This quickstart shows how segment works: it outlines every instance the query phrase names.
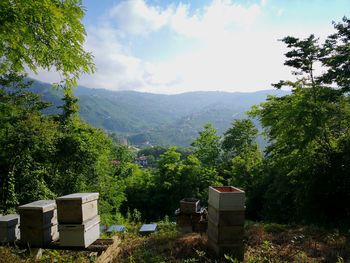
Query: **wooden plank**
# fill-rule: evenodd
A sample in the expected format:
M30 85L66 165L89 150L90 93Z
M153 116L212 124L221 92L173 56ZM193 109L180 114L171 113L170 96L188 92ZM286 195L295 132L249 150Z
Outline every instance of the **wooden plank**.
M119 246L121 241L119 237L118 236L114 236L112 237L113 243L99 256L95 262L96 263L105 263L116 262L115 260L119 253L120 253L121 249Z
M112 239L97 239L94 243L87 247L86 248L82 247L78 247L62 246L57 242L52 243L48 246L43 248L47 249L64 250L82 251L99 252L105 251L108 247L114 243L114 240Z

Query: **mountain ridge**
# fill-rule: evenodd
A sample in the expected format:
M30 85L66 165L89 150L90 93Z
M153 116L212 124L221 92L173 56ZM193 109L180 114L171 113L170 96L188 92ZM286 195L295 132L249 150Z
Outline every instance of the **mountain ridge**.
M161 94L133 91L117 91L79 86L74 91L74 95L79 97L80 115L85 121L94 126L105 130L110 133L115 133L121 137L126 138L133 144L140 146L149 144L167 146L171 145L188 146L197 136L204 124L210 121L220 134L227 130L234 119L246 117L245 113L253 105L258 104L266 100L267 95L283 96L289 92L278 90L265 90L253 92L198 91L176 94ZM45 113L59 113L57 106L63 105L61 99L63 95L62 91L52 89L50 84L34 80L31 90L42 95L43 99L52 103L53 107L47 109Z

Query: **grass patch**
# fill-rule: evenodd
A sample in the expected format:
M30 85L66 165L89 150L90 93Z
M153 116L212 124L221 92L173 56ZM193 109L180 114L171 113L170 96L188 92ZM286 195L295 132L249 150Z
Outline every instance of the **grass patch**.
M292 226L275 224L250 223L245 226L245 263L255 263L314 262L334 262L341 263L350 262L350 232L342 232L311 226ZM147 236L141 236L137 233L142 223L128 223L126 233L120 236L122 240L120 247L121 250L114 262L135 263L159 263L163 262L176 263L180 262L189 263L196 262L201 263L238 262L228 256L219 258L207 248L207 236L196 233L184 234L178 231L175 224L166 219L158 223L158 231ZM43 256L39 262L76 262L81 263L94 262L97 257L96 253L67 251L44 250ZM0 247L0 263L11 262L17 263L22 262L34 262L27 251L9 247Z

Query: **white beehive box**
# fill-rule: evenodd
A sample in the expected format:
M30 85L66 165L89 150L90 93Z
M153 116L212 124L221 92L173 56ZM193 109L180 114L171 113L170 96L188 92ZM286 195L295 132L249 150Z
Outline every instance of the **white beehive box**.
M86 221L82 224L59 224L60 242L60 246L69 247L71 246L76 247L87 247L97 240L100 235L100 226L99 228L100 220L100 216L96 216L91 219Z
M28 243L32 246L37 246L41 247L46 245L58 239L57 216L56 204L54 200L41 200L34 202L18 207L21 223L20 228L21 242Z
M244 210L245 208L245 192L240 189L230 186L210 186L209 189L209 197L208 204L210 205L217 210L221 211L225 211Z
M19 239L19 227L18 229L19 223L19 215L15 214L9 214L11 215L0 216L0 242L13 242L18 239Z
M18 207L19 212L21 220L21 226L24 226L41 228L48 225L57 225L57 215L56 204L55 200L40 200L34 202L23 205Z
M90 219L95 218L98 214L98 209L97 205L99 193L76 193L64 196L63 196L56 199L58 216L58 222L61 224L81 224L86 221Z
M20 238L22 242L27 243L34 247L43 247L59 239L58 227L57 223L56 225L49 225L45 226L42 228L31 227L25 226L20 225L20 232L21 238Z

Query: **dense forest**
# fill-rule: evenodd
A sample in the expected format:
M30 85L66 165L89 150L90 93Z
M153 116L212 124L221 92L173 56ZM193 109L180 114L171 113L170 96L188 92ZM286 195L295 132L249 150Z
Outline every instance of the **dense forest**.
M233 119L246 118L245 112L253 105L262 103L270 95L282 96L289 93L284 90L268 90L253 92L221 92L217 91L207 92L190 92L171 95L147 93L132 91L116 91L100 89L95 89L79 86L74 89L73 93L79 100L80 112L80 118L95 127L100 128L110 133L116 133L119 138L126 140L132 145L142 148L149 146L170 146L174 145L188 147L198 134L204 124L210 122L218 131L221 136L228 129ZM33 83L29 90L42 96L43 100L53 104L42 112L50 114L60 113L60 108L63 104L61 98L64 93L60 90L53 90L50 84L31 79ZM256 125L260 124L255 120Z
M178 149L173 146L166 149L148 149L145 155L153 156L153 164L146 168L134 163L135 153L102 130L87 124L79 116L79 102L72 92L81 73L93 73L92 55L83 50L85 32L81 22L83 11L79 1L58 1L51 5L45 5L45 1L22 1L21 9L12 1L10 6L6 0L0 3L0 173L0 213L14 212L18 205L40 199L46 199L74 192L91 191L100 192L100 211L104 222L114 222L124 216L130 215L148 221L160 219L167 215L171 217L178 205L179 200L185 197L195 197L206 203L208 185L232 185L245 189L247 197L246 210L248 219L290 223L310 223L329 226L345 227L349 225L350 207L350 97L350 20L344 16L342 21L334 24L334 33L321 42L314 34L304 39L288 36L282 40L288 48L285 65L291 67L296 78L292 80L283 80L275 84L275 88L290 87L291 93L281 97L271 96L264 103L252 107L248 114L250 118L237 120L220 136L210 123L206 124L188 149ZM44 110L50 105L28 89L31 85L24 72L28 68L35 71L39 68L55 68L62 73L62 82L55 85L57 89L62 89L62 105L58 114L44 114ZM262 151L255 140L259 133L252 120L259 120L269 145ZM322 74L315 74L316 67L322 67Z

